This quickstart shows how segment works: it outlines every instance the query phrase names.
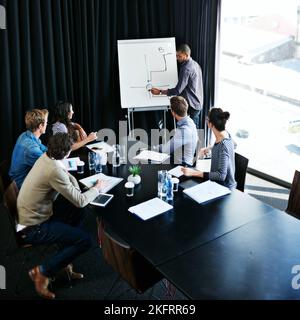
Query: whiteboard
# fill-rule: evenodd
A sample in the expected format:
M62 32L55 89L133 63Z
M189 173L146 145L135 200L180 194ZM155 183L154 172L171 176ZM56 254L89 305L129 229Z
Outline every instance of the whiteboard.
M159 106L168 106L170 103L169 97L166 96L152 95L149 90L154 87L164 90L175 87L178 81L176 55L175 38L158 38L154 39L118 40L118 50L119 70L121 105L122 108L156 107Z

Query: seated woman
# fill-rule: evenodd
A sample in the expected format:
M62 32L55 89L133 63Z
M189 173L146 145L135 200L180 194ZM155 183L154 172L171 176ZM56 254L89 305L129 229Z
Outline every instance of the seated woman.
M59 132L64 133L68 133L71 139L72 143L72 150L76 150L83 146L89 142L94 141L97 137L95 132L91 132L88 136L80 125L76 123L71 122L72 117L74 113L73 108L71 103L67 102L61 102L56 105L54 112L52 128L53 135Z
M187 176L201 177L207 180L212 180L217 182L231 189L236 188L236 182L234 177L235 173L235 154L234 149L235 145L230 135L225 129L225 125L230 116L229 112L223 112L223 110L219 108L212 108L209 113L207 118L208 126L214 134L216 139L215 143L212 148L205 148L201 150L202 155L207 154L211 150L211 172L203 172L192 169L186 168L182 168L182 172Z

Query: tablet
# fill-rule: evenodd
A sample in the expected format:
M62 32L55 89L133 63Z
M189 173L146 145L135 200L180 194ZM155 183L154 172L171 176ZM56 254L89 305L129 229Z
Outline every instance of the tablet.
M91 203L90 201L90 204L98 206L105 207L110 201L114 196L115 195L109 194L100 193Z

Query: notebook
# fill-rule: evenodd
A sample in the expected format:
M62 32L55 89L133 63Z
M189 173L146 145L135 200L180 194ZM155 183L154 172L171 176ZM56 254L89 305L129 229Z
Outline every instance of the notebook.
M150 160L154 161L158 163L162 163L163 162L170 157L169 155L165 153L161 153L153 151L147 150L143 150L140 154L134 157L133 159L144 161Z
M108 176L102 173L99 173L83 179L79 180L80 184L81 183L88 188L89 188L95 185L96 181L99 179L106 182L106 186L101 191L101 193L106 193L109 191L123 180L123 178Z
M151 218L167 211L173 208L173 206L162 200L156 197L150 200L141 203L128 209L130 212L135 214L144 220L147 220Z
M184 189L183 193L184 193L200 204L211 200L219 198L223 196L231 193L230 189L219 184L215 182L209 180L209 181L204 182L190 188Z
M107 153L112 152L114 151L113 147L105 142L103 141L95 143L91 144L85 146L93 151L102 151Z

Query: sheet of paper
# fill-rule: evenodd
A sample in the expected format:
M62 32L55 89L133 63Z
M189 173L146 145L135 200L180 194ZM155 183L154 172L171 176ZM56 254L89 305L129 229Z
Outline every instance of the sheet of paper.
M139 204L128 209L130 212L135 214L141 218L141 219L146 220L165 212L173 208L173 206L158 198L154 198L152 199L147 201Z
M176 167L168 171L169 174L178 178L182 176L183 174L181 170L184 167L180 166L176 166Z
M82 184L89 188L95 185L96 181L99 179L106 182L106 186L101 191L101 193L106 193L123 180L123 178L108 176L102 173L99 173L83 179L79 180Z
M161 153L153 151L147 150L143 150L140 154L134 157L133 159L141 160L144 161L142 160L148 161L146 160L151 160L162 163L163 162L170 157L169 156L169 155L165 153Z
M62 160L65 166L68 171L76 171L77 169L77 164L80 160L80 158L78 157L73 157L75 158L70 158L64 159Z
M194 200L199 203L203 203L223 196L231 193L230 189L227 188L215 182L209 180L209 181L204 182L197 185L193 187L185 189L182 191Z
M103 141L95 143L87 145L86 146L86 147L92 150L97 152L98 151L103 151L107 153L112 152L114 151L113 147L105 142Z
M211 159L198 159L196 165L196 169L203 172L210 172L211 164Z

